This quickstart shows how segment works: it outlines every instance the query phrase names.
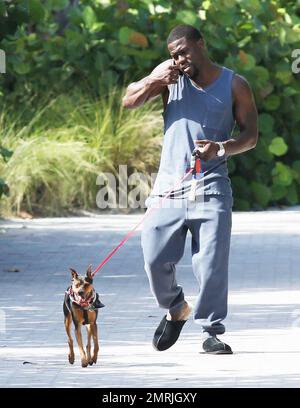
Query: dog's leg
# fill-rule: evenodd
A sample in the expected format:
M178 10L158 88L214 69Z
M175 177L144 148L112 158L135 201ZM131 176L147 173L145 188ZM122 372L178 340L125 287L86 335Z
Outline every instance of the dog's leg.
M84 350L82 338L81 328L81 324L79 323L78 322L75 326L75 332L78 345L80 353L81 359L81 363L82 367L87 367L88 365L88 361Z
M93 358L92 359L94 364L96 364L98 355L99 348L98 339L97 325L96 322L95 323L91 325L93 338L94 346Z
M70 364L73 364L75 360L75 357L73 345L73 341L71 333L72 317L70 312L66 317L65 315L65 327L68 339L69 351L68 359Z
M93 361L91 357L91 345L92 329L91 324L87 324L86 326L87 330L87 347L86 347L88 363L91 365L93 364Z

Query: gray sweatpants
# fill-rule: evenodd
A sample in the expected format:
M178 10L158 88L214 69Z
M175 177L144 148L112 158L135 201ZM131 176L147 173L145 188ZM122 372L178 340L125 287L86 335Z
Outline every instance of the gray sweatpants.
M142 245L146 272L148 276L151 290L159 306L172 312L181 307L184 301L184 295L182 287L177 284L175 266L183 256L187 231L192 233L192 266L199 285L199 290L194 310L194 319L201 327L203 332L211 334L222 334L225 330L225 326L221 323L227 314L228 276L228 266L231 230L232 208L232 195L211 195L199 196L195 202L184 199L166 199L160 208L155 209L144 222L142 233ZM148 198L148 210L158 205L159 198Z

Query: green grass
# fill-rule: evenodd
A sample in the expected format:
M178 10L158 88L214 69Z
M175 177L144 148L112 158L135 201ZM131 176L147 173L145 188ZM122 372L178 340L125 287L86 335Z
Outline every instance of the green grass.
M34 102L16 111L4 105L0 114L0 143L7 148L13 150L13 156L6 162L0 159L0 175L10 187L10 196L2 198L0 202L0 213L4 216L18 214L21 210L44 216L64 215L74 208L87 209L96 209L96 195L99 188L96 184L96 177L105 171L118 175L119 165L127 165L129 174L136 170L149 174L157 169L160 153L160 145L162 133L162 122L160 105L154 102L136 110L126 110L121 107L122 91L113 89L99 100L95 100L78 92L70 95L61 95L55 98L50 95L38 104Z

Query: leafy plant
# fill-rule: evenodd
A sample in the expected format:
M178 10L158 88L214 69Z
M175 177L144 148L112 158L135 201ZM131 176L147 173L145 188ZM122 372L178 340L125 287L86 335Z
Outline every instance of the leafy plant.
M0 177L0 200L3 195L9 196L9 187L5 181ZM13 152L7 149L2 146L0 146L0 156L4 162L8 162L6 161L12 156Z
M168 57L166 39L169 32L176 24L183 23L192 24L200 28L204 36L211 58L243 75L252 86L259 112L260 138L256 149L233 158L229 163L235 197L235 209L261 209L271 205L289 205L299 202L300 186L299 166L300 140L300 87L299 74L292 72L292 51L300 46L300 1L280 0L203 0L175 0L171 2L166 0L108 0L104 1L84 0L80 1L62 0L49 1L25 0L8 1L0 0L0 48L5 50L7 58L7 73L0 76L0 97L1 101L21 115L23 126L18 128L19 137L23 137L30 126L30 137L46 137L51 139L55 128L66 143L68 137L81 141L87 137L89 127L97 132L91 144L106 151L105 160L100 155L101 169L110 169L119 160L121 140L123 144L123 155L129 160L134 151L133 146L140 144L139 133L144 131L144 122L128 125L127 131L120 126L112 151L104 136L107 127L111 133L114 126L106 117L101 118L94 113L85 117L85 109L77 104L77 92L88 94L88 99L101 100L103 93L115 86L121 87L144 76L157 64ZM63 101L51 121L47 119L54 108L43 110L34 101L45 99L45 95L59 101ZM119 111L113 102L111 109L114 120L118 117ZM105 126L93 125L92 120L104 120ZM249 182L247 188L243 187L245 180ZM114 98L121 98L121 90ZM41 116L34 120L35 113ZM69 117L78 122L70 122ZM19 143L15 139L14 148ZM146 145L144 155L148 155ZM71 99L70 90L75 97ZM150 108L149 119L153 113Z
M127 162L129 175L136 170L150 174L157 166L159 157L161 118L155 103L140 110L125 111L121 105L120 91L112 89L107 95L99 100L94 100L84 94L62 95L54 99L49 95L35 111L35 115L29 120L27 110L17 114L8 109L1 114L1 127L0 136L13 153L9 161L0 163L0 170L11 187L10 195L0 207L3 214L18 213L23 210L44 215L53 215L64 214L74 208L96 208L96 196L99 189L96 183L97 176L109 171L119 178L119 165ZM74 109L74 100L78 102ZM143 188L149 187L148 182Z

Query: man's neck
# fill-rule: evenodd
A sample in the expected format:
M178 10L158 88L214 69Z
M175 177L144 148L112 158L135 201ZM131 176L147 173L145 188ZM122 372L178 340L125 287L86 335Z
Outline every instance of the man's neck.
M208 86L216 80L219 76L221 72L222 68L219 66L215 64L208 58L207 58L202 63L198 73L192 80L194 81L196 85L202 88L204 88Z

